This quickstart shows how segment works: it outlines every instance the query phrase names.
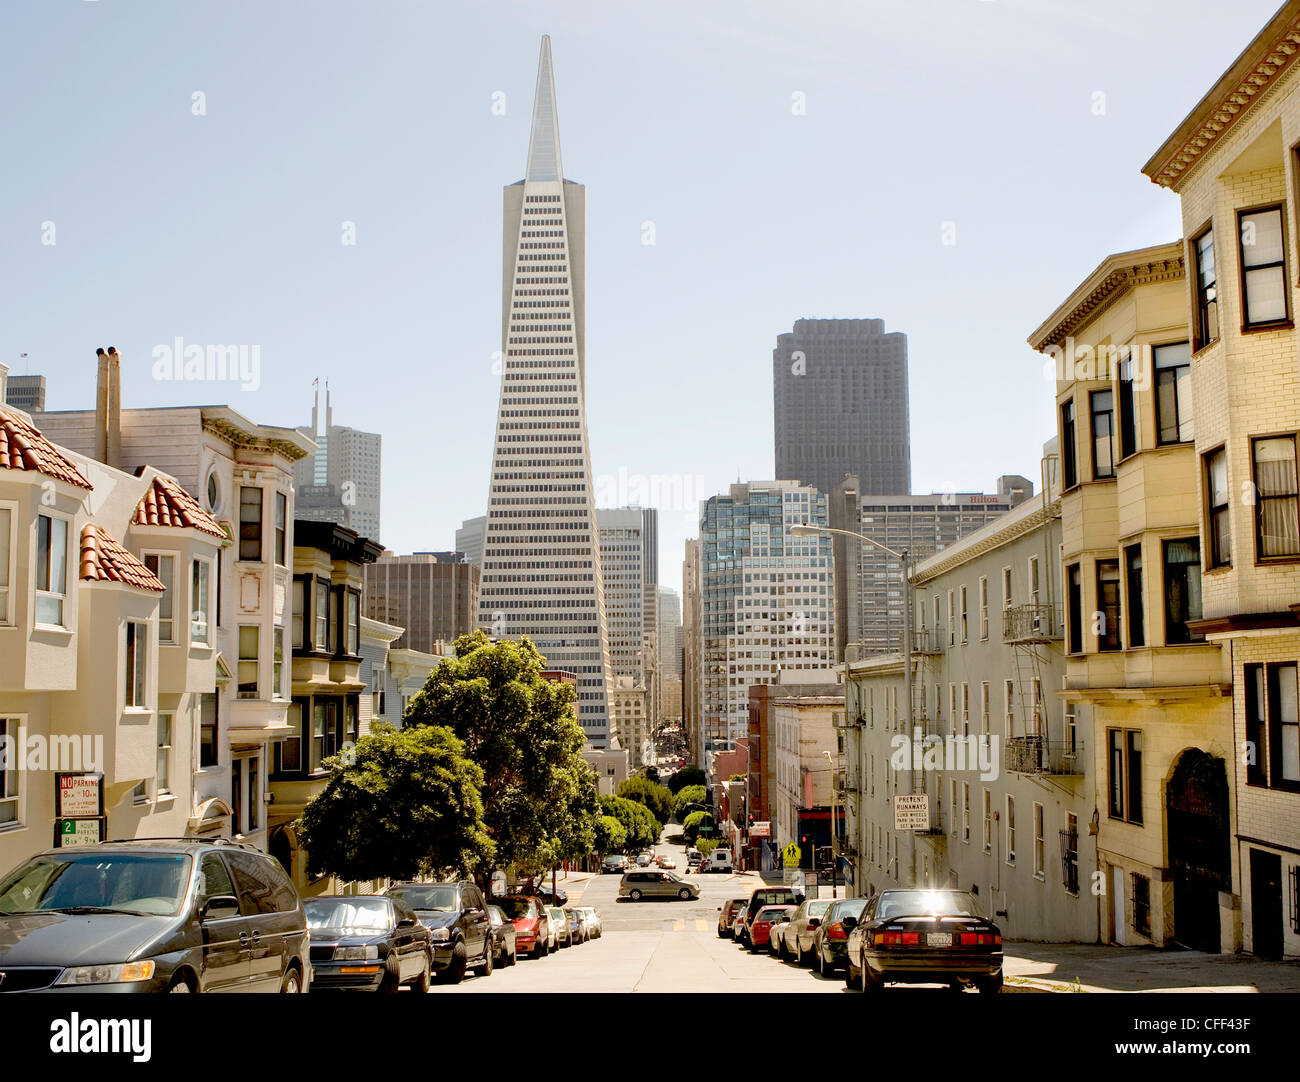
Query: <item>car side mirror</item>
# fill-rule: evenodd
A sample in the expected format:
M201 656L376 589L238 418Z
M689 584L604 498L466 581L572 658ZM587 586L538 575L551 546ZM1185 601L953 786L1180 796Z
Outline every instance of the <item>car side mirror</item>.
M820 918L810 918L807 925L811 928L816 928L821 924Z
M413 917L404 917L399 920L397 925L399 928L408 927L412 927L418 923L417 919Z
M841 922L843 926L846 930L851 930L858 925L858 918L851 916L846 916Z
M216 895L209 898L202 906L199 916L200 920L218 919L240 915L240 904L238 898L232 895Z

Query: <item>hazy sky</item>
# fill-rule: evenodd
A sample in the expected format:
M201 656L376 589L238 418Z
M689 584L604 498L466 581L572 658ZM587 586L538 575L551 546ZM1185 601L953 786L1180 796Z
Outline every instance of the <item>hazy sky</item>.
M330 379L337 423L383 432L383 543L399 551L449 548L461 519L485 512L499 380L502 238L501 187L523 176L540 34L552 36L565 175L588 186L588 412L598 493L619 495L611 479L662 478L661 581L679 588L682 539L695 534L695 499L773 472L771 356L776 337L800 317L878 317L909 336L913 491L988 490L1002 472L1037 477L1040 446L1052 433L1051 389L1024 338L1107 254L1177 237L1178 199L1149 183L1138 170L1273 13L1278 0L1091 0L973 0L594 3L281 2L277 0L4 0L0 13L0 141L6 157L0 204L0 361L49 377L49 409L92 407L95 347L115 344L122 355L126 407L226 402L256 421L287 426L309 422L313 377ZM180 336L188 343L260 346L260 387L153 380L153 349Z

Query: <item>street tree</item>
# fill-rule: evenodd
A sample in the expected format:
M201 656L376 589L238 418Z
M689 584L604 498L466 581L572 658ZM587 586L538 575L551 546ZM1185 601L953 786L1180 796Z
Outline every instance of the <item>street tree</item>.
M711 815L703 811L696 811L689 814L683 822L683 832L688 845L693 844L701 832L711 832L715 824Z
M389 878L408 879L421 875L450 873L460 875L492 857L493 845L485 826L479 790L484 780L481 768L466 756L464 744L445 726L427 726L403 731L377 723L368 735L361 738L347 758L337 756L325 761L331 773L324 789L308 802L295 826L306 850L309 875L332 874L346 881Z
M629 851L639 851L653 846L657 841L661 832L660 826L646 806L622 796L600 796L600 806L603 814L611 816L617 820L625 831L624 850Z
M662 828L672 818L673 798L671 791L666 787L643 777L635 776L626 779L616 788L616 795L642 804L647 807Z
M704 771L697 765L689 764L672 774L667 781L667 786L673 794L677 794L686 786L707 784L707 777Z
M678 822L682 822L689 813L689 807L693 804L703 804L707 802L707 788L701 784L694 786L688 786L679 791L673 806L673 816Z
M599 856L622 851L627 843L627 833L619 819L613 816L602 814L595 820L594 829L594 852Z

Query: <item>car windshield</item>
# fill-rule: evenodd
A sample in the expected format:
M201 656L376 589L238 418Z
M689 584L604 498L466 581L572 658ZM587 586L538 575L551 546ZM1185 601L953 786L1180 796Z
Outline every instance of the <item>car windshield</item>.
M399 898L412 909L436 911L454 911L458 905L457 890L455 884L439 884L435 885L414 885L395 887L388 891L389 895Z
M814 900L809 902L807 906L806 915L812 918L818 918L823 916L829 908L832 902L829 898L824 900Z
M59 910L125 912L134 914L174 916L181 911L187 891L192 863L190 855L161 853L94 853L82 854L71 853L34 857L0 881L0 915Z
M868 899L862 898L846 899L838 901L834 908L834 920L841 921L849 917L860 918L868 903Z
M307 901L304 906L308 929L314 931L379 933L388 931L391 926L390 905L384 898L365 898L351 897L339 899L315 899Z
M516 897L505 897L494 900L494 904L498 906L508 919L532 918L537 915L535 904L531 899Z
M788 915L789 911L788 907L773 907L769 906L760 910L756 916L755 922L773 922L784 918Z
M890 891L883 894L875 912L876 920L905 916L941 915L981 916L980 911L973 898L968 892L944 890L940 891Z
M490 923L495 926L503 924L505 919L500 909L495 905L491 905L486 908Z

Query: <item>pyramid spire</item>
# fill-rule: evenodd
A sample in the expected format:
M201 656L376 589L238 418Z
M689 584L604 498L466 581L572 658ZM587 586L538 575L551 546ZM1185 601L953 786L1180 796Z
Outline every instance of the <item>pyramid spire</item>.
M557 113L549 36L545 34L542 38L531 135L525 177L528 181L560 181L562 177Z

